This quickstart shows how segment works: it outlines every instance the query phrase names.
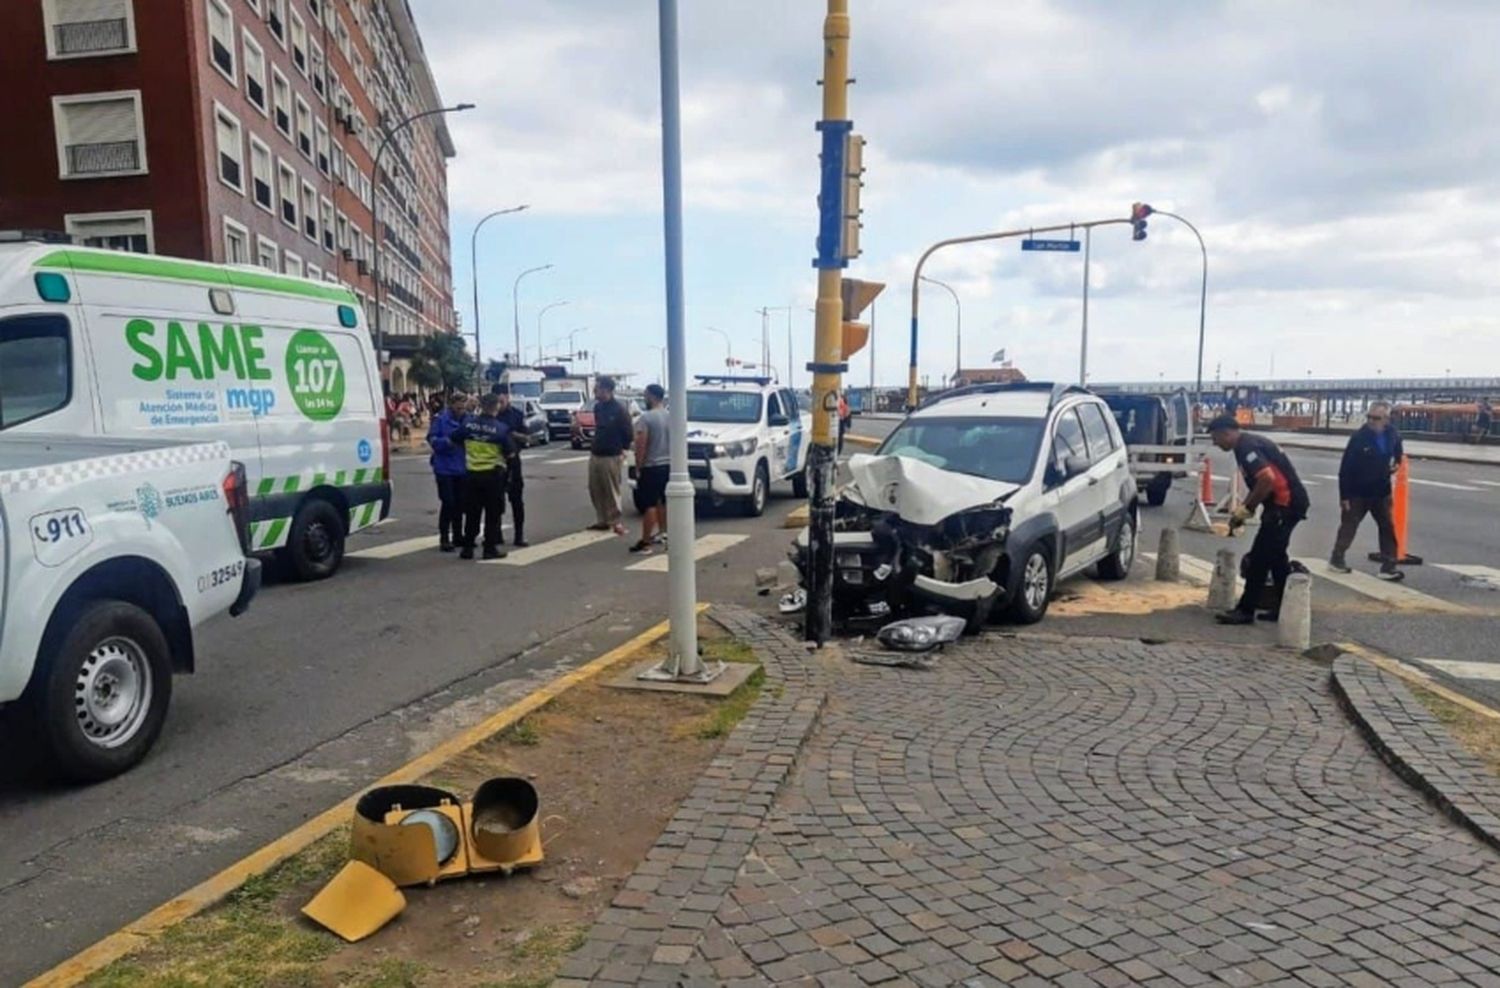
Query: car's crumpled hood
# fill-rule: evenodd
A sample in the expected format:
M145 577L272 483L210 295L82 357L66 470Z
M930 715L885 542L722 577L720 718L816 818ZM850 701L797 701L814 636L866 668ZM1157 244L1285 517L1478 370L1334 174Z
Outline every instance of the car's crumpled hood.
M696 424L689 421L686 436L689 441L699 442L728 443L757 437L759 433L758 425L754 423L712 423Z
M991 504L1012 494L1019 489L1018 485L944 470L916 459L900 456L857 454L847 462L854 480L843 494L872 509L894 512L905 521L920 525L933 525L959 512Z

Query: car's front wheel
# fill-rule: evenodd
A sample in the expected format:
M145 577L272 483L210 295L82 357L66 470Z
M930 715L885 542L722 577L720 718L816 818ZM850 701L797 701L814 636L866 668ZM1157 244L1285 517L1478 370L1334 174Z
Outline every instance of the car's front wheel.
M1047 611L1052 593L1054 576L1051 554L1045 544L1036 544L1027 549L1022 558L1019 584L1010 607L1010 616L1020 624L1032 624L1040 621Z
M751 495L744 499L743 506L744 514L749 517L760 517L764 512L768 501L769 483L769 472L767 466L764 461L757 463L752 483Z
M1098 572L1101 579L1115 581L1127 578L1135 560L1138 542L1137 521L1134 511L1126 513L1116 540L1115 550L1100 561L1098 565Z
M120 600L98 600L86 605L47 662L29 700L31 718L58 774L75 781L93 782L120 774L141 760L160 734L171 696L171 667L169 643L155 619L140 607Z

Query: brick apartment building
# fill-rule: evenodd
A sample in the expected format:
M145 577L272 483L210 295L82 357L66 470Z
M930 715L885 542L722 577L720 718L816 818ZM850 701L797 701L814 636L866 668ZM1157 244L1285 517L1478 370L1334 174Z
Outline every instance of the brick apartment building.
M407 0L3 0L0 4L0 91L6 93L7 149L0 157L0 229L61 230L87 245L243 264L349 285L373 309L374 197L380 195L383 328L394 358L392 385L404 388L403 357L426 334L455 331L445 162L455 153L442 115L399 130L384 153L378 192L373 163L385 126L441 104Z

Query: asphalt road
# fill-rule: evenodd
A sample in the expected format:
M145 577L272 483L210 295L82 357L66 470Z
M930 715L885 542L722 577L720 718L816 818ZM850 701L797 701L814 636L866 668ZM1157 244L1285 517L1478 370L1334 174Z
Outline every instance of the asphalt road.
M197 675L178 678L165 733L146 762L120 779L88 788L59 788L46 783L14 729L0 723L0 901L0 985L17 985L177 894L568 668L582 664L666 617L666 573L626 569L643 560L627 553L628 539L608 538L520 566L471 563L407 541L435 534L436 498L424 456L396 458L394 521L351 539L350 552L393 546L391 558L351 557L339 575L322 583L270 585L242 618L216 620L200 631ZM791 534L778 526L793 505L789 489L777 491L765 516L757 520L716 513L700 516L699 535L716 535L720 550L699 564L700 600L752 598L754 569L782 559ZM526 453L528 538L534 546L570 546L593 518L586 491L586 455L555 445Z
M1293 555L1314 568L1314 639L1324 641L1351 641L1369 645L1394 656L1417 661L1484 701L1500 706L1500 655L1494 635L1500 613L1500 468L1491 465L1414 460L1407 552L1424 558L1424 565L1403 568L1406 578L1394 587L1372 579L1378 566L1363 560L1378 545L1373 521L1367 520L1347 558L1358 574L1338 582L1315 569L1329 555L1339 523L1337 480L1339 453L1286 447L1286 451L1307 486L1313 503L1308 519L1297 528L1292 545ZM1180 524L1189 513L1197 488L1197 478L1179 481L1165 506L1143 509L1143 549L1155 549L1162 527ZM1184 531L1181 550L1211 564L1219 548L1248 549L1250 538L1231 539ZM885 436L896 426L896 420L855 418L856 435ZM1214 449L1212 459L1219 494L1234 465L1231 456Z

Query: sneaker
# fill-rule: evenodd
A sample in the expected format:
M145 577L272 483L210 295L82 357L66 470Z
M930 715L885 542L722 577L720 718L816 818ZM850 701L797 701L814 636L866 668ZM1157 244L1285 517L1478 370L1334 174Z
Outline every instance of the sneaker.
M1383 565L1378 574L1379 578L1387 581L1394 582L1404 580L1405 574L1393 563L1388 563Z
M1343 574L1348 574L1353 571L1347 564L1345 560L1342 556L1335 556L1330 558L1328 565L1332 571Z
M453 543L446 539L440 540L439 548L440 552L449 553L455 551L455 547Z
M1253 624L1255 620L1254 612L1247 612L1235 609L1215 614L1215 620L1221 625L1244 625Z
M652 540L653 544L664 546L668 545L668 538L667 533L657 533Z
M523 538L517 537L511 543L514 548L524 548L529 547L530 543Z
M505 550L495 546L483 548L482 557L486 560L505 559L508 554Z
M471 560L475 559L473 547L465 546L460 551L459 558L463 560Z

